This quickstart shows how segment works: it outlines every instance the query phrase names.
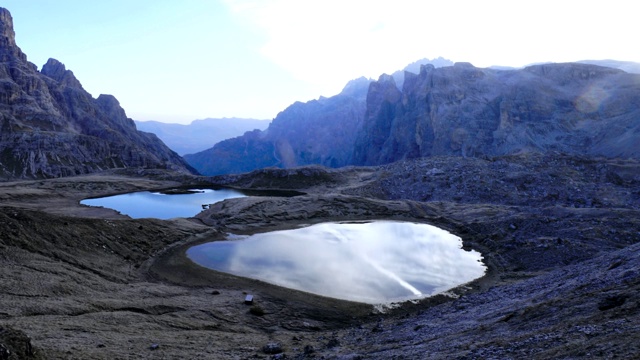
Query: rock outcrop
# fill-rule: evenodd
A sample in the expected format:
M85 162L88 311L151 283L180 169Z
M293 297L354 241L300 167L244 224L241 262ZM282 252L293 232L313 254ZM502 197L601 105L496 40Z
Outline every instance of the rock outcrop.
M509 71L477 68L467 63L457 63L451 67L436 68L428 65L422 67L419 75L407 73L402 90L398 89L392 77L385 75L371 85L367 100L367 108L364 122L354 147L353 165L378 165L403 159L439 155L451 155L476 157L497 156L522 152L555 152L580 155L633 158L640 158L640 75L627 73L616 69L577 63L536 65L520 70Z
M202 221L138 219L122 220L124 216L109 210L79 206L78 199L145 189L156 189L207 181L202 177L130 178L117 173L36 181L0 182L0 344L14 354L32 344L32 351L17 355L21 359L31 354L49 359L111 359L157 357L172 358L264 358L263 345L278 342L284 351L279 358L372 359L514 359L638 358L640 343L640 172L640 160L602 159L557 155L525 154L488 159L449 156L413 159L375 167L264 169L245 174L210 177L210 184L253 190L297 190L299 196L252 196L229 199L209 207L196 217ZM194 245L235 235L296 228L326 221L360 221L384 219L429 223L462 237L464 249L480 251L489 270L486 277L443 294L381 313L366 305L320 297L218 272L207 271L191 262L184 251ZM256 309L243 304L247 294L253 294Z
M304 103L298 101L277 115L266 130L247 132L242 136L222 141L210 149L194 154L185 156L186 160L202 174L211 175L246 172L265 167L281 167L286 168L311 164L318 164L331 167L341 167L351 163L352 149L365 112L365 99L370 80L363 78L350 81L339 95L328 98L322 98Z
M134 167L169 169L184 172L195 172L186 162L162 143L155 135L137 131L134 122L128 118L116 99L110 95L101 95L96 99L86 92L76 77L61 62L50 58L39 73L35 65L27 61L27 57L16 44L12 17L6 9L0 9L0 178L42 178L68 176L93 172L111 168Z

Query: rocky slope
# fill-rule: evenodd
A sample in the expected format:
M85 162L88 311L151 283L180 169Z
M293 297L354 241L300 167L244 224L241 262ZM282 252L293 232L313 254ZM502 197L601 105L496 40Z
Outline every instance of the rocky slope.
M450 155L480 157L512 154L520 152L555 152L610 157L640 157L640 75L626 73L620 70L578 63L540 65L509 71L476 68L466 63L458 63L453 66L436 69L431 66L423 66L419 75L408 74L401 91L390 76L383 76L371 86L367 100L367 113L354 148L353 164L362 165L384 164L402 159L439 155Z
M290 167L311 164L318 164L333 167L345 166L351 163L351 151L364 114L365 98L370 81L364 78L350 81L340 94L329 98L322 98L304 103L297 102L278 114L266 130L249 132L242 136L220 142L212 148L199 153L185 156L186 160L202 174L211 175L231 173L240 173L266 167Z
M152 133L156 135L169 147L180 155L193 154L210 148L218 142L235 137L242 136L245 132L257 129L262 130L266 129L270 122L265 120L233 118L227 118L217 119L207 118L209 119L195 120L188 125L169 123L165 123L154 121L135 121L136 125L139 130Z
M159 168L189 172L194 171L187 163L162 143L155 135L137 131L134 122L128 118L116 99L110 95L101 95L96 99L83 89L73 73L57 60L51 59L38 71L16 44L12 18L6 9L0 7L0 120L0 178L42 178L67 176L94 172L104 169L126 167Z
M268 166L289 167L312 164L334 167L349 165L380 165L403 159L442 155L469 157L488 157L530 152L571 154L615 158L640 158L640 74L631 74L614 68L578 63L536 65L516 70L481 69L466 63L457 63L452 66L421 65L419 73L405 72L382 76L367 88L365 105L359 102L346 104L344 94L303 104L297 103L281 113L266 132L254 132L216 145L213 149L187 157L188 161L204 174L238 173ZM364 101L364 95L360 93L357 101Z
M366 97L371 79L359 78L348 83L340 94L332 97L315 100L304 103L296 102L277 116L267 130L249 132L243 136L226 140L217 144L212 148L202 152L185 156L186 160L202 174L213 175L232 173L240 173L270 166L285 168L314 164L332 167L339 167L352 164L354 142L360 131L366 108ZM420 60L391 75L401 88L406 74L418 73L421 65L430 64L436 67L451 66L452 62L442 58Z
M205 178L157 171L117 170L97 175L0 183L0 344L10 351L9 359L215 358L220 359L272 358L379 359L483 359L487 358L514 359L637 358L640 353L640 273L637 268L640 239L640 164L637 160L593 159L564 155L524 154L488 159L449 156L411 159L374 167L263 169L245 174ZM487 276L452 291L450 296L441 295L381 313L367 305L343 302L206 270L191 263L183 252L192 244L220 239L227 233L244 234L303 226L324 221L357 221L372 219L394 219L433 224L461 236L465 248L480 251L489 269ZM130 191L205 184L251 189L297 190L298 197L266 196L230 199L216 204L193 219L130 219L107 209L79 206L80 198ZM256 308L243 304L244 295L253 294Z

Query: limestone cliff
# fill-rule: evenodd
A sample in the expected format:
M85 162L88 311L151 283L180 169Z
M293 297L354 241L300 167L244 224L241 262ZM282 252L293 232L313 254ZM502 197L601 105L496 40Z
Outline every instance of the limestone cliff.
M617 69L577 63L536 65L520 70L501 70L477 68L467 63L457 63L450 67L435 68L429 65L423 66L419 74L407 73L402 90L398 89L391 76L383 76L370 87L364 121L354 147L353 164L360 165L383 164L402 159L439 155L452 155L478 157L511 154L521 152L555 152L580 155L633 158L640 158L640 75L627 73Z
M86 91L76 77L59 61L51 59L38 71L16 44L12 17L6 9L0 8L0 178L42 178L67 176L88 173L111 168L129 167L160 168L186 172L194 171L183 159L169 149L154 135L137 131L134 122L128 118L116 99L110 95L100 95L96 100Z

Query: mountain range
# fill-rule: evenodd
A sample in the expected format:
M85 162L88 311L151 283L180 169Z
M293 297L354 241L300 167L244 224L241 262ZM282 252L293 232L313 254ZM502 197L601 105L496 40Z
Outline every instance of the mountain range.
M194 154L186 155L185 159L202 173L207 175L244 172L271 166L290 167L308 164L318 164L333 167L350 165L353 145L364 115L366 95L370 80L363 78L350 81L340 94L329 98L323 98L304 103L296 102L277 115L265 131L256 130L246 133L242 136L223 141L215 145L210 149Z
M239 136L248 131L266 129L270 122L266 120L247 119L239 118L206 118L208 119L196 120L186 125L182 124L158 122L159 121L135 121L137 129L143 131L153 133L159 137L169 148L181 155L196 153L202 151L223 140Z
M244 172L272 166L285 168L313 164L335 167L350 165L379 165L403 159L437 155L487 157L529 152L545 153L554 152L577 155L632 158L640 158L640 75L614 68L584 63L569 63L532 65L522 69L477 68L468 63L456 63L450 66L444 61L435 66L425 59L414 74L416 64L401 74L383 75L376 81L363 78L350 82L341 93L333 97L294 104L278 115L265 131L256 131L221 142L202 152L185 156L186 160L203 174L210 175ZM629 63L606 61L608 65L630 67Z
M265 167L289 167L316 164L332 167L342 167L353 163L353 149L364 119L369 88L373 80L363 77L349 81L338 95L305 102L296 102L277 115L266 130L249 132L241 136L225 140L204 151L183 157L202 174L211 175L244 172ZM392 76L397 82L402 83L407 73L418 70L422 64L430 64L437 67L450 66L452 62L442 58L419 60L407 66L404 71L397 71Z
M468 63L418 64L401 73L353 80L336 96L293 104L278 115L265 130L252 130L197 155L210 172L245 173L207 177L188 174L194 170L152 133L140 132L112 95L91 96L61 62L51 59L39 70L16 45L10 13L0 7L0 360L165 358L170 359L206 358L215 359L515 359L640 358L640 125L640 75L599 64L536 64L520 69L477 68ZM379 264L390 252L405 259L401 267L417 268L432 265L431 257L413 256L402 243L411 239L405 230L389 236L394 246L377 253L355 246L343 256L363 251L368 260L354 283L378 287L377 274L421 299L375 306L293 290L269 271L260 271L262 281L206 269L190 261L189 249L210 241L242 239L258 232L288 238L284 231L335 222L361 224L379 220L429 224L458 237L462 250L479 252L486 269L483 277L423 299L413 280ZM193 203L194 218L136 219L108 208L83 205L81 200L146 190L178 196L198 187L232 188L250 195L207 204ZM303 266L343 268L330 249L345 234L333 233L318 261L307 261ZM286 272L290 262L253 251L276 272ZM455 276L459 269L438 268L436 280ZM211 258L234 261L224 249ZM322 284L350 281L338 275ZM439 243L437 232L427 242ZM277 252L291 251L284 245Z
M505 155L523 152L556 152L575 155L634 158L640 157L640 144L637 140L640 132L640 75L627 73L621 70L593 65L575 63L536 65L519 70L508 71L477 68L467 63L457 63L453 66L436 69L432 66L423 66L419 75L407 74L402 91L397 87L392 77L383 76L369 88L365 119L354 148L353 165L378 165L403 159L439 155L450 155L480 157Z
M334 167L383 164L399 160L437 155L450 155L466 157L488 157L528 152L632 158L640 158L640 75L627 72L637 70L634 63L609 60L574 63L533 65L520 69L477 68L468 63L452 63L445 59L423 59L392 75L383 75L376 81L362 77L349 82L340 94L306 102L296 102L284 110L263 130L266 123L246 119L196 120L189 126L139 122L141 128L156 132L183 155L214 143L212 148L182 158L153 133L140 131L112 95L91 96L76 77L59 60L51 59L39 71L16 44L11 15L5 8L0 10L0 178L40 178L69 176L116 168L155 168L210 175L245 172L266 167L287 168L312 164ZM222 131L230 123L243 126L233 130L244 135L217 142L229 134Z
M8 10L0 7L0 110L0 178L44 178L76 175L114 168L158 168L190 173L195 172L179 155L172 151L154 134L137 131L135 124L125 113L114 96L104 94L95 99L85 90L73 73L57 60L49 59L40 72L35 65L27 61L27 57L16 44L12 17Z

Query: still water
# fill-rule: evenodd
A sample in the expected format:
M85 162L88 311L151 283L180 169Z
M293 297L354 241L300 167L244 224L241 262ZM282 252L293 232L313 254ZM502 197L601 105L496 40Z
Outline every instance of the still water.
M187 250L187 256L194 262L205 267L290 288L335 298L375 304L409 300L434 295L483 276L486 268L481 261L482 257L478 252L461 250L462 243L460 238L446 231L430 225L404 222L375 221L364 223L323 223L299 229L258 234L233 240L211 242L195 246Z
M209 189L191 189L187 194L168 194L157 192L138 192L99 198L82 200L80 204L91 206L97 206L114 209L125 215L135 218L150 218L167 219L179 217L192 217L202 211L202 204L210 204L231 198L241 197L246 196L237 191L228 189L215 190Z

